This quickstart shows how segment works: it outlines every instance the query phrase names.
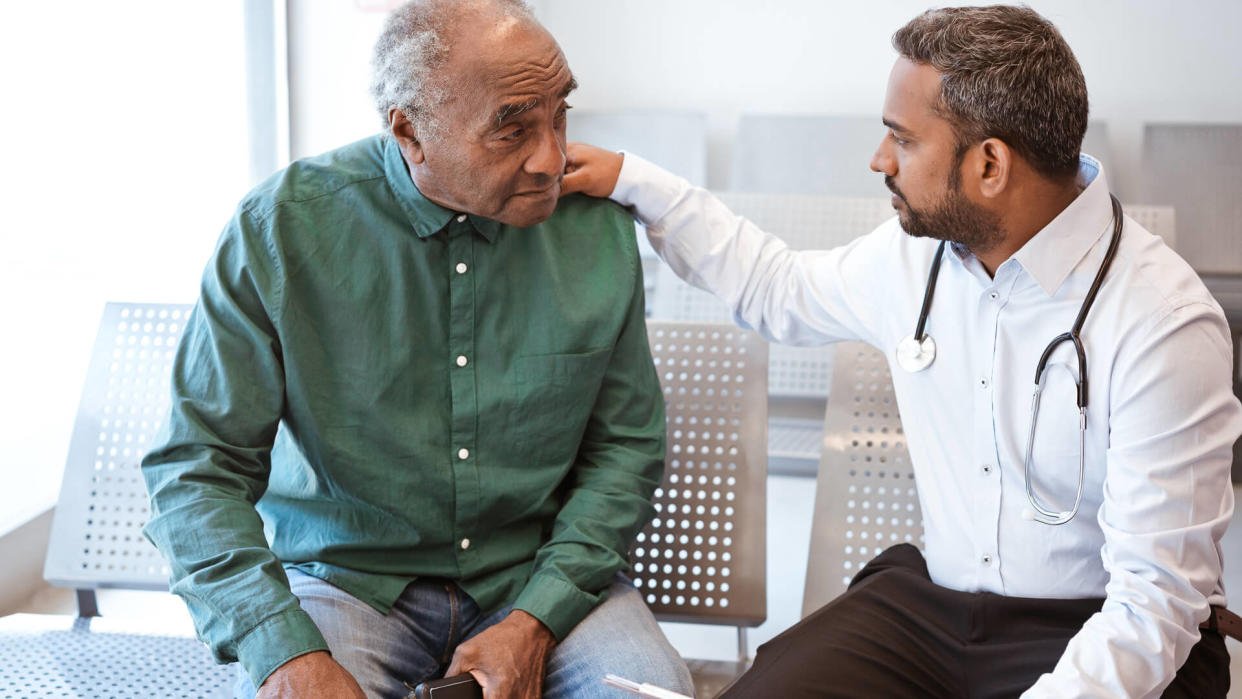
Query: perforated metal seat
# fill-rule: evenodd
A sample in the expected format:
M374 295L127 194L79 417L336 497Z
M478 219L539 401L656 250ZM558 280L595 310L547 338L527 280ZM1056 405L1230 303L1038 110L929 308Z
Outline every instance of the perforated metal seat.
M79 588L80 617L14 615L0 620L0 696L229 697L235 670L215 664L204 645L188 634L134 633L122 620L95 617L94 588L166 590L169 571L161 556L140 533L148 517L148 499L138 465L167 412L171 365L190 305L109 303L105 308L80 404L44 573L51 583ZM641 533L632 555L640 591L661 619L750 627L766 619L765 555L767 346L754 334L729 325L652 323L648 332L666 400L669 430L667 470L656 500L657 516Z
M0 696L135 697L230 697L234 670L217 664L189 629L162 633L134 633L120 620L98 618L93 590L103 588L166 590L169 570L159 553L140 533L149 515L148 498L138 465L167 412L171 364L189 305L108 303L105 308L80 402L43 573L48 582L78 589L79 618L18 614L0 620Z
M109 697L143 699L160 698L209 699L230 696L234 673L226 666L217 665L204 645L192 636L173 636L131 632L102 623L104 619L24 614L5 619L0 640L0 696L13 699L56 697Z
M651 349L665 398L668 432L665 477L654 499L657 515L638 536L632 555L636 584L650 607L662 619L755 627L766 618L765 574L766 462L766 344L753 333L729 325L656 322L647 324Z
M923 548L922 518L915 481L894 396L888 365L884 354L865 343L851 342L838 344L832 389L825 414L823 449L818 478L803 608L804 617L845 591L853 575L884 548L907 541Z
M756 334L731 325L648 321L649 342L665 398L668 432L665 476L655 498L656 518L638 535L631 557L637 587L660 620L737 626L739 630L739 663L688 660L700 695L711 696L747 666L746 628L760 625L766 618L766 485L767 345Z

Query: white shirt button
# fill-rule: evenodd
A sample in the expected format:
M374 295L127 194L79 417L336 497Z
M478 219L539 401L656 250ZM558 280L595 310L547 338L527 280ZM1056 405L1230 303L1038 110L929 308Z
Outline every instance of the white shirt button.
M465 222L466 218L467 220L467 215L463 214L460 215L456 217L456 221L460 223Z
M985 464L982 466L982 470L985 475L989 475L992 471L992 466L989 464Z
M464 367L467 365L468 361L467 357L463 355L456 356L456 365L459 367Z
M989 382L986 377L981 377L979 380L980 387L984 389L988 388Z
M993 558L991 555L986 554L983 555L981 560L984 565L991 565Z
M469 450L465 448L461 448L457 453L459 459L464 460L468 458L470 454Z
M465 550L469 549L471 543L469 538L463 538L460 543L461 549Z
M456 265L455 269L458 274L465 274L468 268L464 262L460 262Z
M990 294L990 298L994 300L998 299L999 295L997 291L992 291Z

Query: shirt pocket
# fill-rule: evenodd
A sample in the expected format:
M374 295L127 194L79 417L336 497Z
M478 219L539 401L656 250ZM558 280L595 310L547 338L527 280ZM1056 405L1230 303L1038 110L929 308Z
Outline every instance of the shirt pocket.
M514 443L519 455L529 457L541 463L555 462L565 464L573 461L609 363L611 347L577 353L544 354L518 357L514 362L510 422L513 428Z

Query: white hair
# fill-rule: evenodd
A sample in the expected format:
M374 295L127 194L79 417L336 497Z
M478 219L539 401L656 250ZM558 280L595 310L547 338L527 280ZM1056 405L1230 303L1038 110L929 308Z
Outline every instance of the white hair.
M443 63L450 47L447 40L452 26L465 12L485 10L505 16L517 16L535 23L534 15L523 0L482 0L471 2L456 0L413 0L393 11L387 20L376 43L373 55L371 92L385 129L389 127L390 109L398 108L415 127L421 138L434 138L441 127L433 112L447 97L450 88L437 77L437 70Z

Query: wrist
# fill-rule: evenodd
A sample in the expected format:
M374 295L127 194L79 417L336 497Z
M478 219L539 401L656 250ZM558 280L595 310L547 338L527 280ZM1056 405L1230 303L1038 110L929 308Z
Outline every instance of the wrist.
M534 639L550 646L556 643L555 634L539 619L525 611L520 609L514 609L505 619L510 622Z

